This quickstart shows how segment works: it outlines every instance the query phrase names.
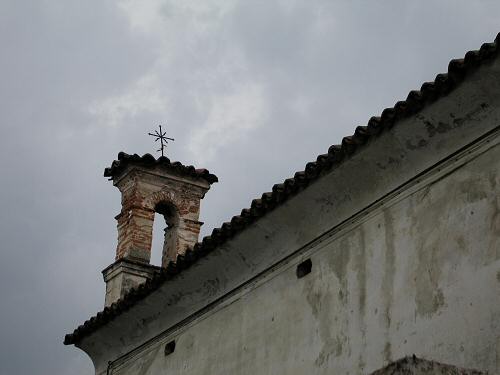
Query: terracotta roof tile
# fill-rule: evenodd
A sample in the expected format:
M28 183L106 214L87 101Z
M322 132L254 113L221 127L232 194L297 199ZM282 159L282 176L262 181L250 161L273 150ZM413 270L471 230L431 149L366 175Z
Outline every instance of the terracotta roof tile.
M162 156L157 159L150 154L144 154L142 157L136 154L130 155L124 152L120 152L118 155L118 160L113 161L111 167L104 169L104 176L112 179L119 174L129 165L137 165L153 167L160 166L178 175L204 179L210 184L218 182L218 178L205 169L196 169L193 165L186 166L177 161L172 162L166 157Z

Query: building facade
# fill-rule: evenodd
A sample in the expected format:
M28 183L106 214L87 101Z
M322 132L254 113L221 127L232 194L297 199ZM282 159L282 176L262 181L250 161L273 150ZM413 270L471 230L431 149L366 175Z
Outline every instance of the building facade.
M197 243L199 202L216 179L215 175L160 158L122 154L105 173L121 191L123 210L117 217L119 237L116 262L103 272L107 283L105 309L66 336L64 344L75 344L91 357L97 374L283 374L458 373L500 373L500 48L498 39L449 63L448 74L441 74L369 122L301 171L252 202L251 206ZM163 214L167 225L162 268L149 265L153 213Z

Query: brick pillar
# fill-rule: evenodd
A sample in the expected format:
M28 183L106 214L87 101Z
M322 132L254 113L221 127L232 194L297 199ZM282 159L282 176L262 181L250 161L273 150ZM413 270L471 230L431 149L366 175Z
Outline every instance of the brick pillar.
M175 261L177 256L185 253L187 249L194 246L198 240L201 227L203 223L198 221L185 218L179 218L178 224L170 228L165 228L165 237L162 255L162 266L166 267L170 261Z
M124 258L149 264L151 256L152 235L155 212L151 208L137 207L124 207L117 217L118 243L116 253L116 260Z

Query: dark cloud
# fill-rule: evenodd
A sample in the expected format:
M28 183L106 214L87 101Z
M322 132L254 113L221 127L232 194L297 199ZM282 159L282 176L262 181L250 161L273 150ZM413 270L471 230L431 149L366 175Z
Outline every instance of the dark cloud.
M0 236L2 240L0 270L0 374L92 374L91 361L78 349L62 346L62 336L102 307L105 288L99 271L113 261L116 233L113 217L119 210L119 193L101 174L120 150L141 153L155 151L146 133L165 121L176 142L168 149L172 158L210 168L220 179L203 203L204 234L238 212L254 198L305 165L310 160L388 106L447 68L448 60L495 38L500 10L499 2L411 2L391 1L374 4L367 2L296 1L216 2L160 1L5 1L0 3L0 75L0 145L1 195Z

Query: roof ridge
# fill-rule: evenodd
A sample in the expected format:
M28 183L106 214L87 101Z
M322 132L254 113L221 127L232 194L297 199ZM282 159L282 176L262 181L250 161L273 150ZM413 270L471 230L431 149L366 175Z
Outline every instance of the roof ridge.
M161 156L157 159L152 155L148 153L144 154L141 156L135 153L133 154L129 154L122 151L118 153L118 158L112 162L111 167L105 168L104 173L104 177L109 177L112 179L126 168L129 163L132 163L150 167L159 166L164 167L175 173L196 178L201 178L206 180L210 185L218 181L217 176L211 173L205 168L198 169L191 165L185 165L178 161L172 161L167 157Z
M293 178L288 178L272 187L272 191L263 193L260 198L253 199L249 208L244 208L239 215L233 216L229 222L225 222L218 228L214 228L211 235L206 236L191 249L188 249L184 255L179 255L175 263L171 261L160 273L136 288L130 290L124 297L98 313L65 337L64 344L68 345L76 343L117 316L126 311L136 303L157 289L165 282L173 278L180 272L185 269L254 222L305 188L318 178L329 172L353 154L371 139L390 129L400 120L408 117L418 112L426 106L445 96L458 86L469 73L482 64L495 58L500 50L500 33L498 33L493 43L484 43L479 50L473 50L466 53L463 59L452 59L449 64L447 73L438 74L433 82L424 82L419 90L411 90L406 99L398 102L391 108L384 109L380 116L370 118L366 126L359 126L355 128L354 134L343 138L340 145L329 146L328 153L319 155L316 160L306 164L304 171L297 171Z

